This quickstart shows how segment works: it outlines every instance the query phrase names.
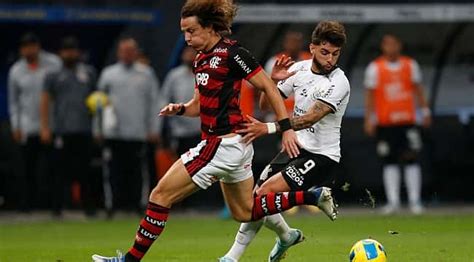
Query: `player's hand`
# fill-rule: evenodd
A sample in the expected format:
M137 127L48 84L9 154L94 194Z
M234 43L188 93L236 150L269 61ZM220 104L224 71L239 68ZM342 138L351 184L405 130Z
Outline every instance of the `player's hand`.
M41 128L40 133L40 139L42 143L46 144L50 144L52 140L52 134L50 128Z
M296 74L296 71L290 72L288 71L289 67L295 63L291 58L284 55L281 55L283 56L277 58L273 67L271 74L271 79L276 82L284 80Z
M149 133L147 136L147 142L153 144L158 144L160 142L160 138L158 134L153 133Z
M23 134L21 130L19 129L15 129L12 134L14 141L18 143L22 143L21 142L23 138Z
M180 111L183 106L184 108L184 104L179 104L171 103L169 104L160 110L159 116L170 116L175 115Z
M105 140L103 135L99 134L95 135L94 136L94 141L96 144L101 146L101 144L102 146Z
M236 133L243 134L245 134L242 140L244 143L249 144L254 140L259 137L268 134L268 128L266 124L267 123L263 123L249 115L247 115L247 117L250 122L251 123L244 123L243 125L245 128L237 130Z
M422 122L422 126L425 128L427 128L431 127L432 121L431 115L424 115L423 118Z
M366 120L364 122L364 132L365 132L367 136L372 137L375 135L375 127L374 123L370 122L372 121Z
M301 147L301 146L298 141L295 131L292 129L290 129L283 132L282 137L282 152L285 151L291 158L295 158L296 157L300 154L299 147Z

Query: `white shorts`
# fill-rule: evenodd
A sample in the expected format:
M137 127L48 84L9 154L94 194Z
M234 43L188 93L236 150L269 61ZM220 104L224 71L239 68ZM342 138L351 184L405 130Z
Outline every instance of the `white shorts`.
M254 152L252 144L247 145L241 142L242 136L237 135L229 138L214 138L203 140L195 147L190 149L189 151L181 155L181 159L185 166L194 183L203 189L206 189L214 183L219 180L225 183L235 183L243 181L253 176L252 171L252 161Z

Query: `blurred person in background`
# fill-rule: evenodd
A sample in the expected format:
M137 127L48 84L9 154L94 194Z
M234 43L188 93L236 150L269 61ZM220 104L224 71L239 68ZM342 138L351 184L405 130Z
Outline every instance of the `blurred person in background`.
M92 119L85 102L88 95L94 91L96 83L96 72L94 68L81 62L81 53L77 39L73 37L67 37L62 40L59 52L62 62L62 66L60 70L47 75L41 96L40 111L40 139L44 144L53 144L55 164L52 192L53 198L53 215L60 216L64 203L65 196L71 196L71 189L72 181L76 180L80 183L82 203L85 209L86 215L91 216L95 214L95 209L93 204L92 187L97 184L91 172L92 142L91 124ZM52 108L52 127L48 115Z
M289 31L284 35L282 46L283 50L270 58L265 64L264 70L269 74L270 74L277 59L283 57L281 56L290 57L293 61L297 62L309 59L311 59L311 53L304 49L305 46L303 34L301 32L293 31ZM294 97L290 97L284 101L288 112L290 115L293 113L294 101Z
M148 175L144 177L149 179L144 179L143 184L144 187L142 191L146 190L148 192L152 190L157 181L157 171L158 163L159 159L156 159L157 150L161 143L162 139L157 137L156 139L151 139L146 141L146 146L145 150L146 152L145 161L147 174ZM139 50L137 58L137 63L145 65L151 68L151 61L149 57L142 51L144 50ZM159 79L157 86L160 98L163 100L160 88L159 87ZM161 122L159 122L160 126L161 129ZM164 103L161 100L160 103Z
M366 88L366 106L364 124L365 133L369 136L376 136L377 143L376 150L383 165L383 181L388 204L381 210L385 214L390 214L399 210L400 204L401 166L403 170L408 196L410 211L415 214L420 214L423 210L421 200L422 178L421 169L419 161L419 154L422 148L422 141L419 130L416 125L416 106L421 107L422 119L422 126L427 129L431 124L431 114L421 85L422 77L418 63L411 57L401 55L402 43L398 37L392 34L387 34L382 37L381 46L382 55L370 63L366 70L364 84Z
M195 79L192 69L193 62L197 52L191 46L186 46L183 50L181 57L182 64L179 66L171 70L167 75L163 84L163 96L166 100L164 104L186 102L190 100L194 95L194 91L193 87ZM182 155L184 153L190 148L197 144L201 139L201 126L198 118L170 118L169 120L171 136L176 142L176 152L178 156Z
M40 129L40 121L39 108L41 91L44 89L44 84L45 76L50 72L58 71L61 66L61 60L56 56L41 49L39 38L30 32L22 36L19 49L21 57L10 69L8 77L8 100L10 116L10 123L14 141L21 145L25 170L19 186L24 189L20 197L20 209L27 211L41 203L46 201L45 195L38 195L39 188L48 185L49 158L48 147L43 145L40 141L39 133Z
M151 67L137 61L139 51L137 42L132 38L124 38L119 41L117 53L118 62L105 68L99 77L98 88L108 95L112 110L110 114L104 114L104 122L110 122L103 128L103 135L105 139L106 150L111 154L109 165L113 199L113 209L109 211L109 216L113 216L113 211L119 208L124 208L130 211L141 212L141 203L143 176L142 170L145 156L145 146L147 142L156 143L160 137L158 133L160 122L158 116L159 108L158 81Z
M17 190L19 179L23 178L24 172L24 167L22 161L20 149L18 145L16 145L13 139L11 129L9 122L9 118L6 100L6 84L5 87L0 87L2 94L0 94L0 162L0 208L18 206L18 201Z

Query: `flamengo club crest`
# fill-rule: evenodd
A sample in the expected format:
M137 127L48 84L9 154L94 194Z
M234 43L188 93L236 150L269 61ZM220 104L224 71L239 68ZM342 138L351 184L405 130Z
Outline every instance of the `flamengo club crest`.
M219 63L221 60L221 58L217 56L215 56L210 60L209 64L210 62L210 68L216 69L218 67Z

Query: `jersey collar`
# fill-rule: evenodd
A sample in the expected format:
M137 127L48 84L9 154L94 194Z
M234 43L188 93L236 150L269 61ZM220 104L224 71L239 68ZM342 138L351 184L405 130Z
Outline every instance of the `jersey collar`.
M316 75L327 76L328 76L338 68L338 65L335 65L331 71L327 73L318 73L314 71L313 70L311 66L310 68L311 73L312 73Z
M209 51L205 52L206 51L202 51L203 54L207 54L212 53L217 46L223 41L224 37L220 37L219 41L211 48L210 47Z

